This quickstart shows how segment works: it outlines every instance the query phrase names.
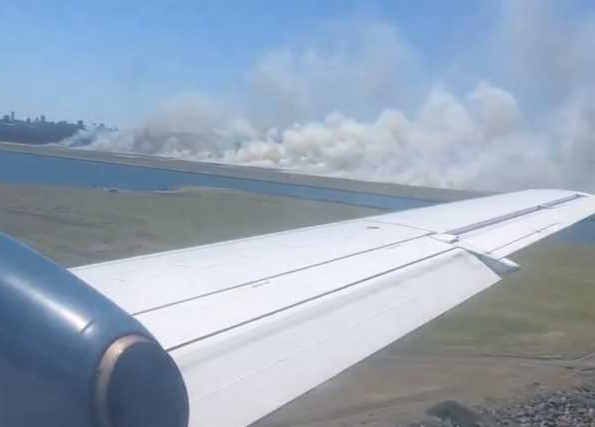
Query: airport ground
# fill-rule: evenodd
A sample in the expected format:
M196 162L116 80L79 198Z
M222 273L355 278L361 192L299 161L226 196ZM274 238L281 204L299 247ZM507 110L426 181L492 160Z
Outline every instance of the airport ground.
M595 347L595 245L572 244L549 239L512 257L522 266L522 270L429 324L257 423L258 427L289 426L327 427L360 426L386 427L421 417L429 406L444 399L456 399L472 405L496 405L546 390L568 388L594 379L595 361L590 360ZM374 214L378 209L214 189L192 188L161 192L130 192L1 184L0 189L0 230L26 242L67 267L135 255Z

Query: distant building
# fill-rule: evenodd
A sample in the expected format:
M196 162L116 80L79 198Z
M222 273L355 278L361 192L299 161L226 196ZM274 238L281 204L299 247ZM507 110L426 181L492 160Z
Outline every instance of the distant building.
M46 116L42 115L32 121L29 117L24 120L16 120L14 110L9 114L5 114L0 122L0 141L33 144L42 144L58 142L72 136L81 130L87 129L84 123L81 119L75 123L71 123L64 121L54 122L46 120Z

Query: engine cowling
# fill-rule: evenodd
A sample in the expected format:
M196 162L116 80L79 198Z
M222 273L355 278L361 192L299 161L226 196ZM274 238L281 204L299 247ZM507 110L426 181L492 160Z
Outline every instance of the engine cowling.
M148 331L141 324L111 301L65 269L24 245L0 233L0 425L15 427L41 426L50 427L187 427L189 411L187 393L181 373L173 360Z

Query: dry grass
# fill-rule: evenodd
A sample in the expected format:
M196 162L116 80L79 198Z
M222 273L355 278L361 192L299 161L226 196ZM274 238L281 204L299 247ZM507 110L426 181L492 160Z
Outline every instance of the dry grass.
M368 215L381 211L375 209L226 190L196 188L191 190L170 192L110 192L102 190L0 184L0 230L21 240L64 265L71 266L220 241Z
M501 282L415 332L401 343L406 350L424 352L462 352L502 354L555 355L573 356L585 352L595 350L595 246L568 244L549 240L526 249L514 257L521 266L521 271L513 274Z

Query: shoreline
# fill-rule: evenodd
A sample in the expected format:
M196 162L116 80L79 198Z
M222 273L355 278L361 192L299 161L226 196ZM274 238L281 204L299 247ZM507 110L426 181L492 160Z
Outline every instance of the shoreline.
M384 182L365 181L343 178L308 175L293 171L251 166L237 165L199 161L193 161L137 154L123 153L102 152L62 147L58 145L31 146L23 144L4 142L0 141L0 151L51 157L139 167L150 169L166 170L196 174L204 174L228 178L257 180L267 183L287 184L323 188L354 193L364 193L382 196L408 198L436 203L460 200L486 194L480 192L460 190L443 189L419 186L413 186Z

